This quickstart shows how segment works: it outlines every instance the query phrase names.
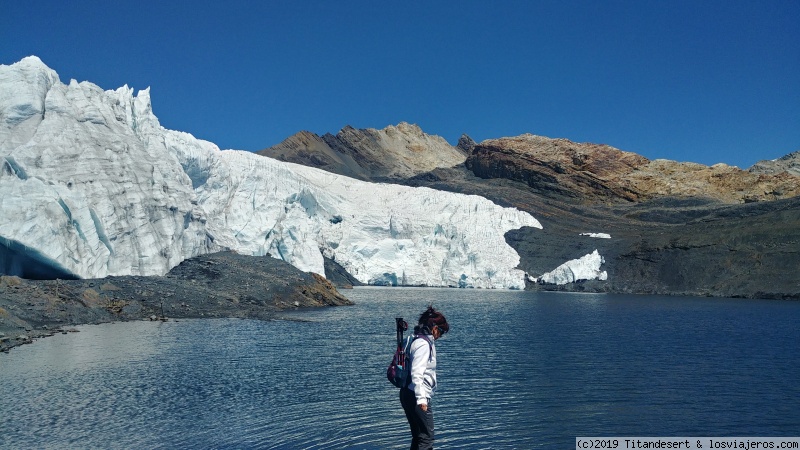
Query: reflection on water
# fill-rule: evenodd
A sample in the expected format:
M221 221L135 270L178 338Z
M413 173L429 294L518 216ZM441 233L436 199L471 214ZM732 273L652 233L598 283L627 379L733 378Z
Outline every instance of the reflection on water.
M360 288L346 292L356 306L286 313L286 317L303 321L258 321L226 319L122 323L80 327L81 333L55 336L0 356L0 448L407 448L408 434L396 390L383 377L393 349L395 316L412 319L431 302L446 312L452 332L436 344L439 354L439 389L434 399L438 448L572 448L576 436L598 435L683 436L765 436L796 435L800 425L800 389L796 383L800 362L796 355L800 303L795 302L435 289Z

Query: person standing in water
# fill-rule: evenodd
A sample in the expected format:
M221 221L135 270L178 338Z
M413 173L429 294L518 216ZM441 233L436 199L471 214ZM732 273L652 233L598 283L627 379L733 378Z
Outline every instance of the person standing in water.
M436 351L434 342L450 330L445 316L430 306L422 313L414 330L414 339L411 344L409 353L410 365L410 381L407 387L400 389L400 401L408 421L412 436L411 450L433 449L434 427L433 412L431 406L431 398L436 388Z

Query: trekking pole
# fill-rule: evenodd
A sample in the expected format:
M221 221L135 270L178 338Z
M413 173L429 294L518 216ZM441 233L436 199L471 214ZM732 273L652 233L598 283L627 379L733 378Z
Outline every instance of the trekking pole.
M408 324L401 318L396 318L396 323L397 339L398 347L401 347L403 344L403 332L408 329Z

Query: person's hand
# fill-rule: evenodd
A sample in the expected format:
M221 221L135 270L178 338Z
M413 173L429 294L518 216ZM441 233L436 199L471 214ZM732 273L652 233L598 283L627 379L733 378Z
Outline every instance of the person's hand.
M424 412L427 412L428 407L427 404L418 404L419 408Z

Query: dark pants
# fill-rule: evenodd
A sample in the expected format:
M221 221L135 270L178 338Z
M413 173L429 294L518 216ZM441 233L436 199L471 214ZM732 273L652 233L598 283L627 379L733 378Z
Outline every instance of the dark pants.
M422 450L433 449L434 433L434 428L433 415L429 399L427 411L423 412L416 404L416 400L414 392L406 387L400 390L400 400L410 426L412 437L411 450Z

